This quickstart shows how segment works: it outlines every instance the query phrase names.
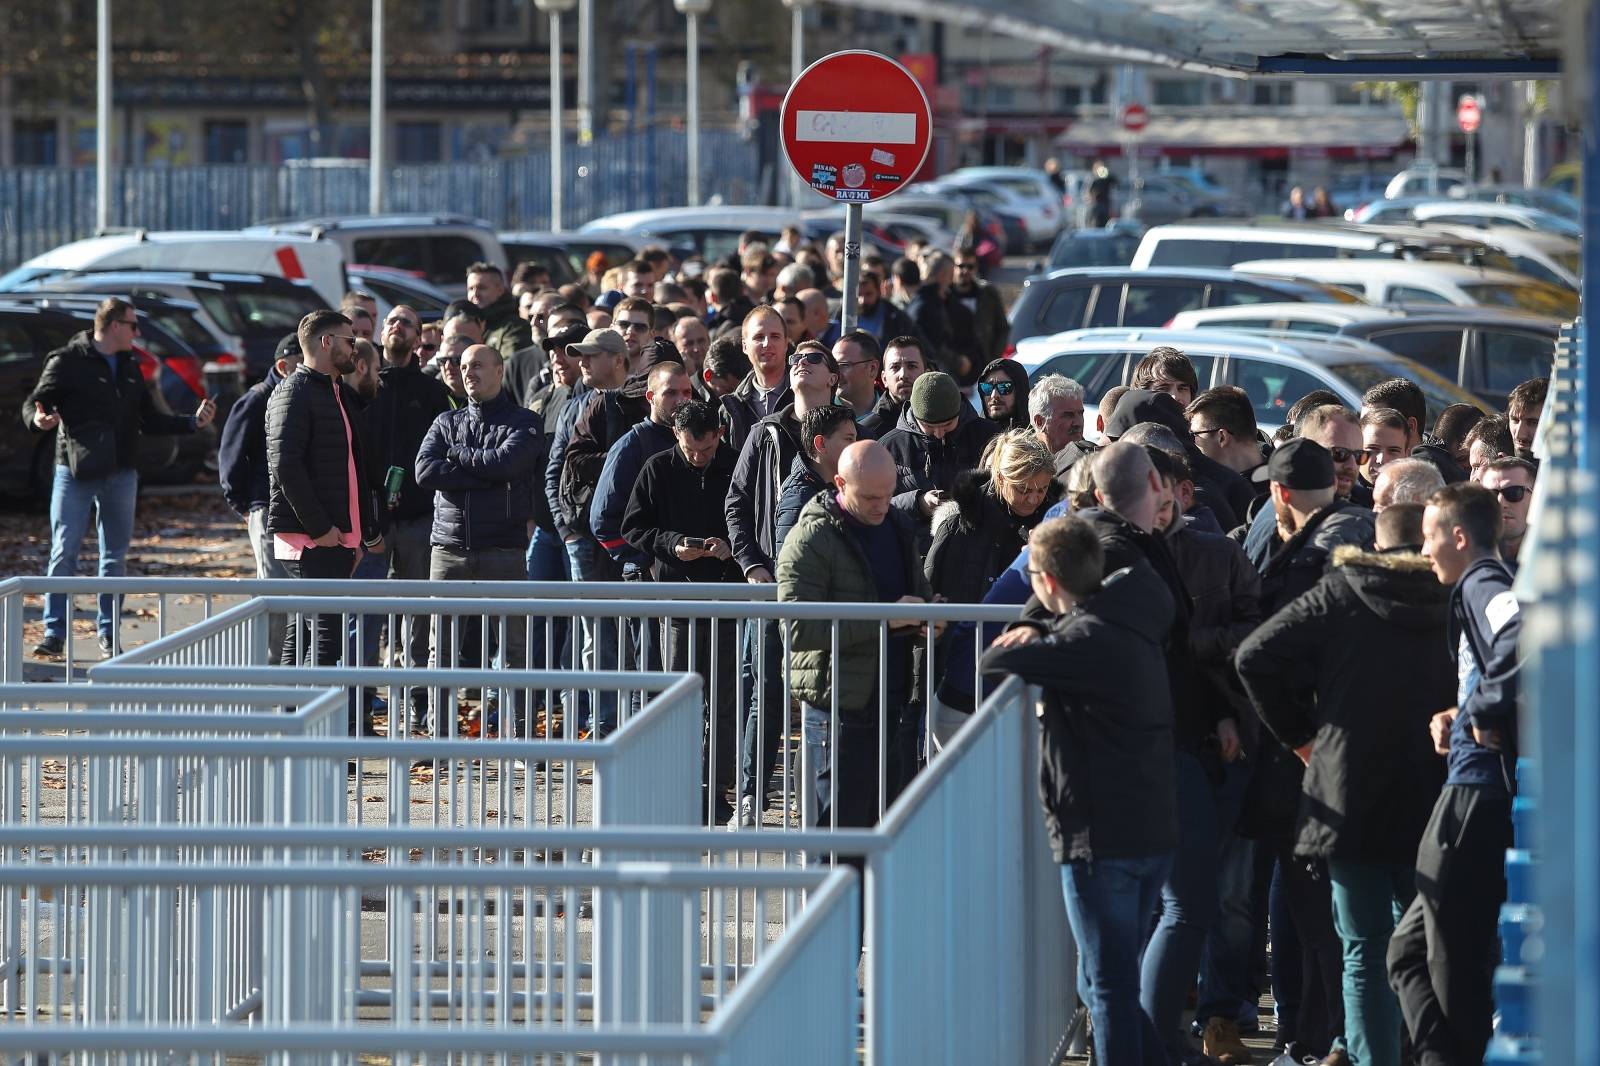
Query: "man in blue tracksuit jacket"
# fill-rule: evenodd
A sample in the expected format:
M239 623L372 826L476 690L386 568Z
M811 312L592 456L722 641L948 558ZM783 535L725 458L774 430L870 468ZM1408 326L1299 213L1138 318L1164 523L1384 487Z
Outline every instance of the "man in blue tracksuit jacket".
M1512 578L1497 552L1502 520L1498 496L1476 485L1465 483L1446 486L1430 498L1424 513L1424 550L1441 582L1452 584L1449 652L1457 661L1458 705L1435 716L1431 727L1436 748L1447 757L1447 778L1419 847L1416 865L1418 894L1393 933L1387 956L1388 978L1398 998L1420 1066L1482 1062L1491 1031L1493 1008L1491 981L1496 959L1498 910L1505 897L1504 851L1512 843L1511 814L1517 732L1519 607L1511 589Z

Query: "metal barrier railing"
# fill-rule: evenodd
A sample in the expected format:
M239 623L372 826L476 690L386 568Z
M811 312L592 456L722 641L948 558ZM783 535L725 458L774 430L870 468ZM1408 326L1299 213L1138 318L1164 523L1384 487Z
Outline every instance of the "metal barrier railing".
M401 1060L454 1061L461 1054L511 1056L513 1061L572 1062L574 1053L620 1063L844 1062L854 1053L856 997L850 962L857 939L858 895L851 870L767 870L635 862L530 867L510 861L510 848L499 848L499 864L420 861L395 866L332 860L309 864L229 863L210 860L202 846L198 863L72 861L80 846L29 842L32 855L55 860L0 869L0 886L39 895L52 890L58 911L72 910L76 900L101 894L154 932L162 917L145 905L152 889L191 892L201 901L230 890L260 891L265 901L266 980L249 1027L222 1019L175 1020L157 1028L130 1016L93 1018L33 1004L4 1040L33 1054L107 1052L155 1063L169 1054L255 1054L286 1062L351 1063L358 1054L389 1053ZM283 1012L281 993L301 981L316 981L327 994L298 1017ZM363 944L380 939L392 960L387 988L370 987L377 977L360 958ZM750 966L725 968L697 947L704 938L717 950L749 944ZM384 915L374 918L360 905L364 888L393 903ZM748 922L730 925L729 898L749 898ZM797 1003L806 1007L803 1026L768 1029L775 1015L791 1021ZM578 918L577 901L585 893L596 899L593 923ZM123 981L160 977L137 969ZM636 934L611 936L599 947L605 929ZM573 964L582 955L591 961L584 973Z
M201 683L331 683L348 685L355 700L360 686L374 686L388 709L389 733L427 705L440 735L456 735L458 706L449 691L429 691L418 670L311 675L268 666L267 618L282 613L296 632L307 632L302 648L317 655L317 631L382 624L393 634L423 623L449 647L460 648L464 634L476 631L482 648L513 646L512 636L559 666L620 672L657 668L697 671L707 681L701 809L708 825L733 818L760 829L762 809L774 804L766 825L796 828L823 820L836 827L845 793L832 764L844 718L877 734L876 776L852 787L874 791L866 806L879 817L915 773L931 738L942 734L934 722L936 681L943 662L958 651L970 652L972 692L984 691L975 666L984 642L983 624L1015 620L1018 608L951 604L855 604L634 600L483 600L454 597L369 599L298 596L255 599L91 669L93 680ZM827 643L834 663L844 648L874 641L879 665L875 709L840 708L835 687L829 707L804 707L794 697L789 664L800 624L810 624L813 644ZM503 677L491 678L485 704L496 707L505 733L508 706L526 707L525 729L579 737L582 716L591 735L603 735L626 702L616 693L576 687L571 679L539 689L513 686ZM898 654L902 671L920 658L919 674L907 689L890 685L887 662ZM575 637L564 655L554 634L560 623ZM939 638L941 627L974 623L966 632Z
M854 856L865 868L865 1050L873 1064L1053 1061L1072 1014L1074 955L1033 785L1037 747L1033 692L1014 679L995 692L874 829L743 834L649 827L542 828L513 832L497 827L463 829L328 827L264 827L251 843L268 854L291 848L315 853L329 866L382 859L387 866L516 867L535 885L589 851L601 865L632 856L700 864L709 878L762 872L775 863L816 865ZM655 959L694 955L703 1004L715 1018L741 1004L753 1039L764 1039L771 1050L727 1058L727 1062L840 1062L855 1043L856 932L831 925L827 951L800 937L793 901L736 895L710 907L726 921L694 925L694 951L680 935L692 924L673 914L641 909L611 916L596 902L597 941L581 940L562 955L559 979L579 982L582 995L605 983L600 968L626 942L647 942ZM118 846L139 853L180 847L203 862L210 849L232 843L225 830L141 827L115 836L87 825L60 831L0 829L0 847L18 853L45 844L66 852ZM793 974L770 977L771 988L757 998L758 949L746 929L769 928L782 948L803 955L834 982L827 990L808 985ZM400 1001L399 972L388 960L413 957L402 953L363 959L364 1005L374 1010ZM438 981L448 980L470 961L459 956L473 942L464 936L426 957ZM850 992L844 1035L820 1032L841 1017L808 1004L842 986ZM808 1059L777 1046L802 1029L837 1052ZM656 1006L677 1003L684 984L668 974L651 997ZM381 925L395 904L367 904L368 920ZM472 908L463 905L448 912L468 928ZM491 893L474 905L504 915ZM463 997L493 992L493 983L460 991ZM347 1048L348 1034L335 1034L329 1048ZM525 1049L551 1048L542 1032ZM196 1038L184 1035L174 1048L197 1048ZM560 918L574 913L571 898L563 898ZM679 1045L662 1042L649 1049L664 1054ZM590 1051L618 1049L623 1045L583 1045ZM493 1019L488 1006L471 1017Z
M648 582L449 582L366 580L128 577L58 577L17 576L0 581L0 683L21 682L25 650L24 627L31 611L42 611L44 596L55 594L65 597L64 611L69 635L77 618L94 619L100 596L112 596L112 626L117 648L130 647L140 624L153 623L158 639L211 617L219 611L254 597L279 595L385 597L424 597L447 593L452 596L488 599L533 598L719 600L765 602L775 599L775 585L731 584L660 584ZM69 639L63 653L66 681L81 679L84 664Z

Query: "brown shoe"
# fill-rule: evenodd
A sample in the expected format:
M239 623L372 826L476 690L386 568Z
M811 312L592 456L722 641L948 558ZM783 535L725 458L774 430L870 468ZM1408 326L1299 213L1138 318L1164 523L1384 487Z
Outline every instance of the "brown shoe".
M1207 1023L1202 1034L1202 1052L1226 1066L1245 1066L1253 1062L1250 1050L1242 1041L1236 1022L1214 1016Z

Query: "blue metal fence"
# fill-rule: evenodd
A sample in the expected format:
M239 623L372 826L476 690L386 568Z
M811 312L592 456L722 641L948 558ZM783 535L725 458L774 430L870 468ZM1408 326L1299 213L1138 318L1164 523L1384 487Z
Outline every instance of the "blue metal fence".
M155 229L233 229L270 220L368 212L368 165L361 161L329 165L259 164L176 167L117 167L113 172L111 225ZM680 205L686 201L687 134L676 130L650 129L563 146L565 185L563 223L569 227L614 212ZM483 163L449 163L393 166L387 174L386 208L398 212L449 212L480 217L503 229L550 229L549 151L547 143L518 157ZM20 167L0 169L0 269L8 269L50 248L94 234L96 173L93 168ZM710 202L751 203L759 192L758 146L729 130L701 132L701 159L714 161L702 171L702 195Z

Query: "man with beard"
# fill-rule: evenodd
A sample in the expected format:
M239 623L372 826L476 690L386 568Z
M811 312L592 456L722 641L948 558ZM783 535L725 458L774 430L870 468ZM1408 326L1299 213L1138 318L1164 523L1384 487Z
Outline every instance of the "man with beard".
M266 431L270 494L267 528L273 538L274 552L292 578L350 578L362 549L380 553L386 549L372 508L355 414L360 405L354 391L337 379L355 369L355 338L348 318L333 311L314 311L303 318L297 331L304 361L301 367L274 390L268 402ZM318 617L314 646L307 633L287 631L280 661L295 664L297 649L304 648L309 663L332 666L340 661L342 628L337 613Z
M984 416L1005 430L1030 427L1027 399L1029 388L1027 371L1013 359L995 359L984 367L976 386Z

